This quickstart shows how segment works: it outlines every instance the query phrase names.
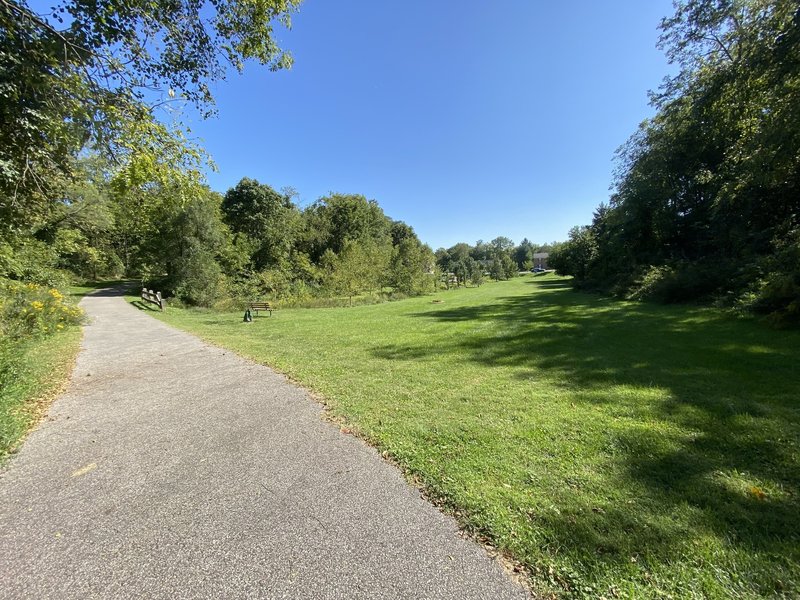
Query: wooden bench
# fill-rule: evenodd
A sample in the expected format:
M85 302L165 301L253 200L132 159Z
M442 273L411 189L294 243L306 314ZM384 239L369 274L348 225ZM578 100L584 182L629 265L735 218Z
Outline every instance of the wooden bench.
M269 312L270 317L272 314L272 310L278 310L268 302L248 302L248 308L256 313L256 316L258 316L258 311L262 311Z

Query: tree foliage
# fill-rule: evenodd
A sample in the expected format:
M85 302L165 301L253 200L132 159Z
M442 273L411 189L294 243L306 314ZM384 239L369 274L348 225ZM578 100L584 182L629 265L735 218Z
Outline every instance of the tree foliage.
M4 125L0 134L0 223L7 235L47 217L63 185L73 178L74 158L84 149L93 148L112 159L125 172L119 181L129 187L155 178L165 183L176 176L199 178L200 151L190 145L179 127L169 127L157 121L155 108L171 101L184 101L199 108L206 115L214 111L208 84L224 76L226 64L241 69L245 60L254 59L275 69L290 65L291 59L275 43L273 28L276 21L287 25L300 0L203 1L199 0L153 1L104 1L66 0L56 3L44 14L35 13L23 0L0 0L0 112Z
M676 3L675 15L662 21L661 47L680 70L652 98L658 114L644 123L619 152L616 187L609 205L600 207L588 231L571 237L557 260L563 272L575 274L578 285L606 288L643 298L651 290L655 296L670 301L770 293L766 283L775 268L791 279L800 267L785 268L775 258L785 239L791 239L800 224L800 7L792 0L687 0ZM597 251L585 252L586 236L592 236ZM572 259L586 261L580 267Z
M303 247L312 258L318 260L327 249L331 249L334 253L342 252L347 241L385 243L391 243L391 231L398 226L388 218L375 200L369 200L360 194L340 194L336 193L319 199L303 212L306 225Z
M295 241L299 225L299 212L288 195L280 194L270 187L252 179L245 178L225 194L222 207L226 222L234 233L245 235L251 239L254 247L252 254L254 268L259 269L277 265L288 256Z

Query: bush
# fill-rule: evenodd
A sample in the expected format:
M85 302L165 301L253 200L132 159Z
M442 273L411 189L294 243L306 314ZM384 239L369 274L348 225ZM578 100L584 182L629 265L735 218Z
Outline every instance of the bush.
M754 290L746 297L755 312L766 314L771 322L779 326L796 324L800 323L800 229L796 229L775 244L775 253L768 261L766 268L767 275L759 281Z
M640 278L629 291L627 295L627 299L634 300L646 300L650 299L661 300L675 284L676 273L674 268L666 265L660 266L651 266L646 269Z
M4 339L10 342L54 333L69 325L80 323L83 314L80 308L68 302L62 293L58 289L31 283L24 283L8 280L0 280L0 333Z
M738 273L730 264L710 262L678 263L647 267L634 281L633 285L629 288L626 297L633 300L653 300L665 303L675 303L707 300L727 287L737 279Z
M7 279L31 282L43 286L54 288L65 287L69 284L70 278L69 273L58 268L59 257L52 247L44 242L30 238L14 240L14 244L4 241L0 242L0 279Z

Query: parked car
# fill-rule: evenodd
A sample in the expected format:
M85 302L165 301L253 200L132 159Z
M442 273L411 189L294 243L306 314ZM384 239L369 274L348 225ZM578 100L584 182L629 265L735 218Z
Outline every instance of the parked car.
M530 270L533 273L542 273L546 272L546 269L540 267L536 267Z

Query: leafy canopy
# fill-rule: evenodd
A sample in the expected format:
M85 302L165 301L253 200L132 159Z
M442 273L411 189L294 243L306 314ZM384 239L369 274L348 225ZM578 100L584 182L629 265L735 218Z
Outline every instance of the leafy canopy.
M198 179L202 153L190 144L180 127L163 125L157 118L156 108L180 100L208 115L213 114L213 99L208 84L224 77L228 64L240 71L248 58L277 69L291 66L291 57L279 48L273 36L276 22L287 27L301 0L129 0L67 0L54 4L45 14L37 14L22 0L0 0L0 115L4 124L0 137L0 224L13 230L45 216L64 182L72 177L73 159L82 151L91 147L126 169L122 184L131 188L153 179L167 180L174 174Z

